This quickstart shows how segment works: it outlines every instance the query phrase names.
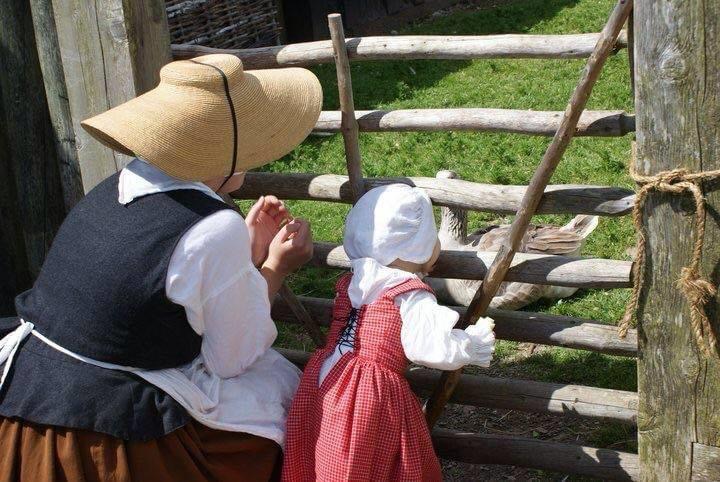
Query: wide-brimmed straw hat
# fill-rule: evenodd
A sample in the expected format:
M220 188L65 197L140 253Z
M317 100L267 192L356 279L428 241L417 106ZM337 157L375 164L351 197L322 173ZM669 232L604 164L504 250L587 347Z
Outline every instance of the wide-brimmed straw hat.
M189 60L171 62L160 70L160 84L151 91L80 123L92 136L114 150L142 158L174 177L184 180L203 181L258 167L281 157L297 146L310 132L318 119L322 103L322 91L318 79L310 71L300 68L243 71L242 62L235 55L213 54Z

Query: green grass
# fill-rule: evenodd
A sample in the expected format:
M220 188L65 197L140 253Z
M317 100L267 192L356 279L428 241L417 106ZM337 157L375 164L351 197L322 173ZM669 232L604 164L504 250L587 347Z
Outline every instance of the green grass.
M352 72L356 109L475 107L563 110L584 66L585 60L481 60L473 61L413 61L353 63ZM551 139L517 135L449 132L445 133L376 133L359 135L365 176L434 176L439 169L453 169L465 180L503 184L527 184ZM601 29L613 5L613 0L523 0L491 9L459 12L422 22L401 33L432 34L559 33L597 32ZM544 350L521 361L509 362L518 344L504 342L499 344L496 364L500 367L512 362L525 378L631 390L636 389L634 360L558 348ZM574 138L551 182L631 186L626 167L630 149L630 138ZM311 137L285 158L266 167L269 172L295 172L346 173L342 139L339 135L325 138ZM625 290L583 290L573 297L553 304L540 304L528 308L613 323L620 318L629 293ZM609 59L586 108L633 110L626 50ZM633 228L628 218L604 218L585 246L584 254L626 260L625 250L633 244ZM293 214L311 220L315 239L341 242L343 222L349 206L316 202L288 202ZM330 297L337 271L307 268L294 275L290 284L299 294ZM314 69L324 86L324 110L339 108L334 66L326 65ZM283 326L278 344L309 349L310 345L299 328ZM471 229L493 222L508 222L511 218L475 212L470 217ZM565 223L570 216L537 216L537 222Z

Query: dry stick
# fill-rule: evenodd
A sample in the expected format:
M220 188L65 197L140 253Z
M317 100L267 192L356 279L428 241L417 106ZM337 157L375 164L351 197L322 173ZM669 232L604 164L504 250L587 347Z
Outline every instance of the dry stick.
M609 54L613 51L616 39L632 8L632 0L620 0L611 14L589 59L567 107L561 124L532 178L510 230L507 243L498 252L485 278L470 304L462 321L463 326L474 323L484 314L507 272L531 219L537 208L547 185L574 133L581 114L594 85ZM425 407L427 423L432 427L438 419L460 378L461 370L445 372Z
M325 345L325 336L315 321L308 312L302 303L290 288L283 282L278 292L278 294L287 305L295 316L300 320L301 320L305 328L317 347L321 347Z
M340 103L340 109L342 113L341 130L343 136L348 174L354 201L357 201L364 192L364 185L362 177L361 160L359 145L358 123L355 116L350 67L345 40L341 14L334 13L327 16L334 52Z
M325 346L325 337L317 324L291 289L283 282L280 287L278 294L285 302L292 312L304 325L309 335L312 339L317 347ZM243 214L230 196L226 194L222 194L221 196L225 202L241 215Z
M635 74L634 70L635 62L634 31L634 9L630 11L627 22L627 50L629 65L630 79L631 93L634 103L635 93Z

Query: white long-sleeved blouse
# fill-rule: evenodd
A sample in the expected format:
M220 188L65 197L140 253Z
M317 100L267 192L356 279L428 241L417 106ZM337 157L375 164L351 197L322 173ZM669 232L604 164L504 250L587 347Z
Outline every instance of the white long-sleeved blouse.
M401 334L401 343L406 356L411 362L432 368L453 370L468 364L488 366L492 358L495 340L493 330L494 324L490 318L482 318L475 324L463 330L454 328L459 318L458 313L437 303L435 296L424 290L415 290L396 297L394 302L399 309L402 321ZM419 275L384 266L370 258L363 258L352 261L353 276L347 293L354 308L359 308L376 300L387 290L409 279L418 277ZM337 345L332 355L326 359L320 371L318 384L321 383L344 352L353 349L344 344Z
M187 379L177 381L178 387L189 380L203 392L214 407L203 414L205 424L218 428L245 432L271 439L282 445L284 441L285 422L288 410L298 385L300 370L271 348L278 333L270 316L270 305L266 281L252 263L248 230L242 216L231 210L222 210L199 221L181 237L171 257L166 278L166 293L169 299L185 308L189 324L202 337L201 354L194 362L180 369ZM218 195L203 183L176 180L142 160L133 160L120 174L118 200L122 205L144 195L180 189L195 189L220 200Z

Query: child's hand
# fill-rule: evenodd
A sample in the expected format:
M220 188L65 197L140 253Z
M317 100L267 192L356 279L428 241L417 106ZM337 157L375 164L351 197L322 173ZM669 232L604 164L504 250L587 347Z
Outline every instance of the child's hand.
M312 235L309 222L301 219L294 219L280 229L270 243L268 256L265 262L265 266L278 273L283 275L287 275L309 261L312 257L313 251Z
M271 242L278 233L283 222L290 219L290 216L282 201L278 200L275 196L267 195L269 196L263 196L251 207L245 220L250 235L251 251L252 260L254 265L259 267L264 262L268 255L268 250Z

